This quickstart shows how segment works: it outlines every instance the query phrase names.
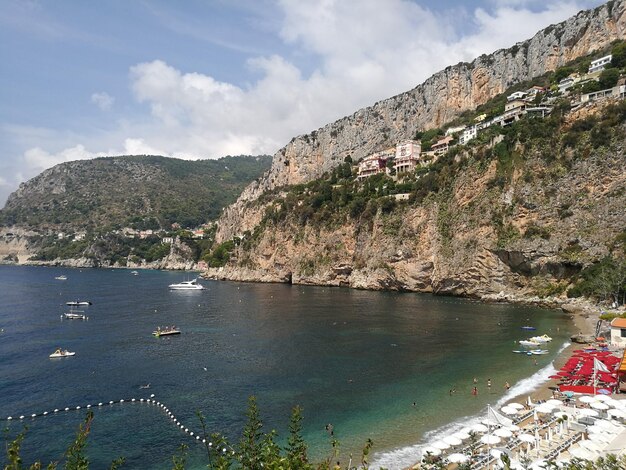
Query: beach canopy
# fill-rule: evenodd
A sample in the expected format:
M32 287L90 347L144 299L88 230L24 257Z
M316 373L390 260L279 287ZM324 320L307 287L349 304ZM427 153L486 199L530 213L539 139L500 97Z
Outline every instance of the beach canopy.
M607 410L610 408L606 403L598 402L594 402L590 404L591 407L598 410Z
M626 411L625 411L621 409L611 409L607 411L608 415L617 418L626 418Z
M457 446L462 444L462 440L458 437L454 435L449 435L451 436L447 436L442 439L443 441L451 446Z
M532 435L527 433L523 433L518 436L519 439L523 442L531 443L535 441L535 437Z
M471 427L472 431L480 433L483 433L488 431L488 428L484 424L478 423L476 424L475 424Z
M453 436L454 436L462 441L470 438L469 432L464 432L464 429L453 434Z
M499 428L493 432L493 434L499 437L506 438L508 438L512 436L513 435L512 431L506 428Z
M441 450L431 446L422 449L422 457L424 457L428 454L432 455L433 456L437 456L441 455L442 451Z
M505 413L507 415L514 415L518 414L519 410L518 409L506 406L501 408L501 412Z
M506 405L509 407L517 409L524 409L524 406L521 404L519 403L513 402Z
M584 395L580 397L577 400L583 403L591 403L595 401L594 396Z
M563 404L564 403L560 400L556 399L550 399L546 401L546 405L547 404L554 407L562 406Z
M460 453L452 453L446 457L447 460L452 463L462 463L466 462L469 458L467 455Z
M554 406L552 406L547 403L543 403L535 408L535 409L538 413L549 414L553 412Z
M432 444L432 447L442 450L446 450L446 449L450 448L450 444L442 440L440 441L436 441L436 442Z
M490 445L496 444L500 442L501 441L500 437L493 435L483 435L480 440L484 443Z
M595 417L599 415L598 411L591 409L586 408L578 410L579 415L584 416Z

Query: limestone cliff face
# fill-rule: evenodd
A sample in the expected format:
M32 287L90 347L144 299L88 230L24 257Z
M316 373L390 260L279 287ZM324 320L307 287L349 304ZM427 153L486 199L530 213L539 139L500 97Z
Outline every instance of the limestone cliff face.
M262 193L277 187L305 182L315 179L341 162L348 156L355 160L414 135L416 131L439 126L451 120L463 111L472 110L517 83L539 76L572 60L608 46L613 40L626 38L626 0L616 0L589 11L583 11L566 21L540 31L532 39L478 58L471 63L459 63L435 74L414 89L375 104L312 132L295 138L274 155L271 168L261 180L248 186L236 203L224 210L217 236L218 241L226 240L253 228L259 219L246 211L247 202L257 199Z
M219 279L339 286L368 289L429 292L487 299L520 299L538 295L563 294L575 276L583 267L615 253L623 257L626 222L626 145L625 107L621 104L621 122L595 143L583 136L574 148L563 143L560 136L568 133L574 120L582 116L600 116L608 102L587 105L564 119L562 128L552 127L539 138L525 137L526 141L512 140L511 133L501 142L511 149L510 159L500 160L495 151L495 140L490 144L465 148L450 161L454 166L446 185L431 193L419 204L408 202L386 212L379 208L374 216L350 216L345 210L333 209L326 218L310 216L304 221L298 214L287 213L284 219L266 219L248 247L244 244L235 251L232 262L223 268L209 270L207 276ZM280 206L281 194L248 204L248 211L258 214L271 205ZM525 125L539 134L546 121L527 121ZM597 129L605 131L607 124L596 119ZM305 207L295 200L293 207Z

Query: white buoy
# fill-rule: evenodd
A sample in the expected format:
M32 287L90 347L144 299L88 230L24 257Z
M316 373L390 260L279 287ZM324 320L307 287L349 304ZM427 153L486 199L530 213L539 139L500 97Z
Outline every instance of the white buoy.
M124 401L124 399L122 399L121 398L120 403L123 403Z
M81 408L82 407L78 406L77 405L76 410L80 410Z
M109 401L109 404L113 404L114 402L113 401Z
M31 417L33 418L37 416L36 414L32 414Z
M14 419L10 416L6 418L8 419L6 420L10 420Z
M154 396L156 395L152 394L151 393L150 398L154 398Z
M46 410L43 414L44 416L48 414L48 413Z
M134 397L131 401L134 402L136 401Z
M24 415L22 415L18 418L21 420L24 419Z
M191 437L192 436L195 434L192 432L189 433Z
M200 436L196 436L196 440L200 440Z
M92 405L90 404L85 407L89 409L90 408L91 408Z
M69 411L69 407L67 407L63 410L65 411Z
M140 402L143 402L145 400L142 398L141 397Z
M205 443L206 443L206 439L202 439L202 442Z
M99 405L97 406L101 406L104 404L101 402L97 404Z
M54 413L57 413L59 410L60 409L54 409Z
M210 447L214 444L212 442L209 442L209 447Z

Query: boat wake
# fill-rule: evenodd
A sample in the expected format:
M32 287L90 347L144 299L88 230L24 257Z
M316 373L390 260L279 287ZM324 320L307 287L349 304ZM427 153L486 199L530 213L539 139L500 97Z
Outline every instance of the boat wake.
M375 469L385 468L389 470L401 470L411 466L420 461L422 457L422 449L441 439L466 427L470 427L484 420L486 415L486 408L476 415L463 417L458 420L426 433L420 443L386 452L375 453L370 468ZM549 376L557 372L552 362L531 376L518 382L499 400L493 407L498 408L518 397L526 395L535 390L549 380ZM572 343L566 342L558 349L556 358Z

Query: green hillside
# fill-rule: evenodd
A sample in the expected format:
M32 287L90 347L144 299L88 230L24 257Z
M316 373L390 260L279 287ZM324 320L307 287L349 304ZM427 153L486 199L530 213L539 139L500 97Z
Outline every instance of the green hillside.
M233 202L245 187L270 167L271 156L230 156L215 160L190 161L158 156L121 156L63 163L48 170L20 186L9 198L6 205L0 212L0 225L49 230L74 231L103 231L127 226L138 229L169 229L174 222L183 227L194 227L218 217L223 207Z

